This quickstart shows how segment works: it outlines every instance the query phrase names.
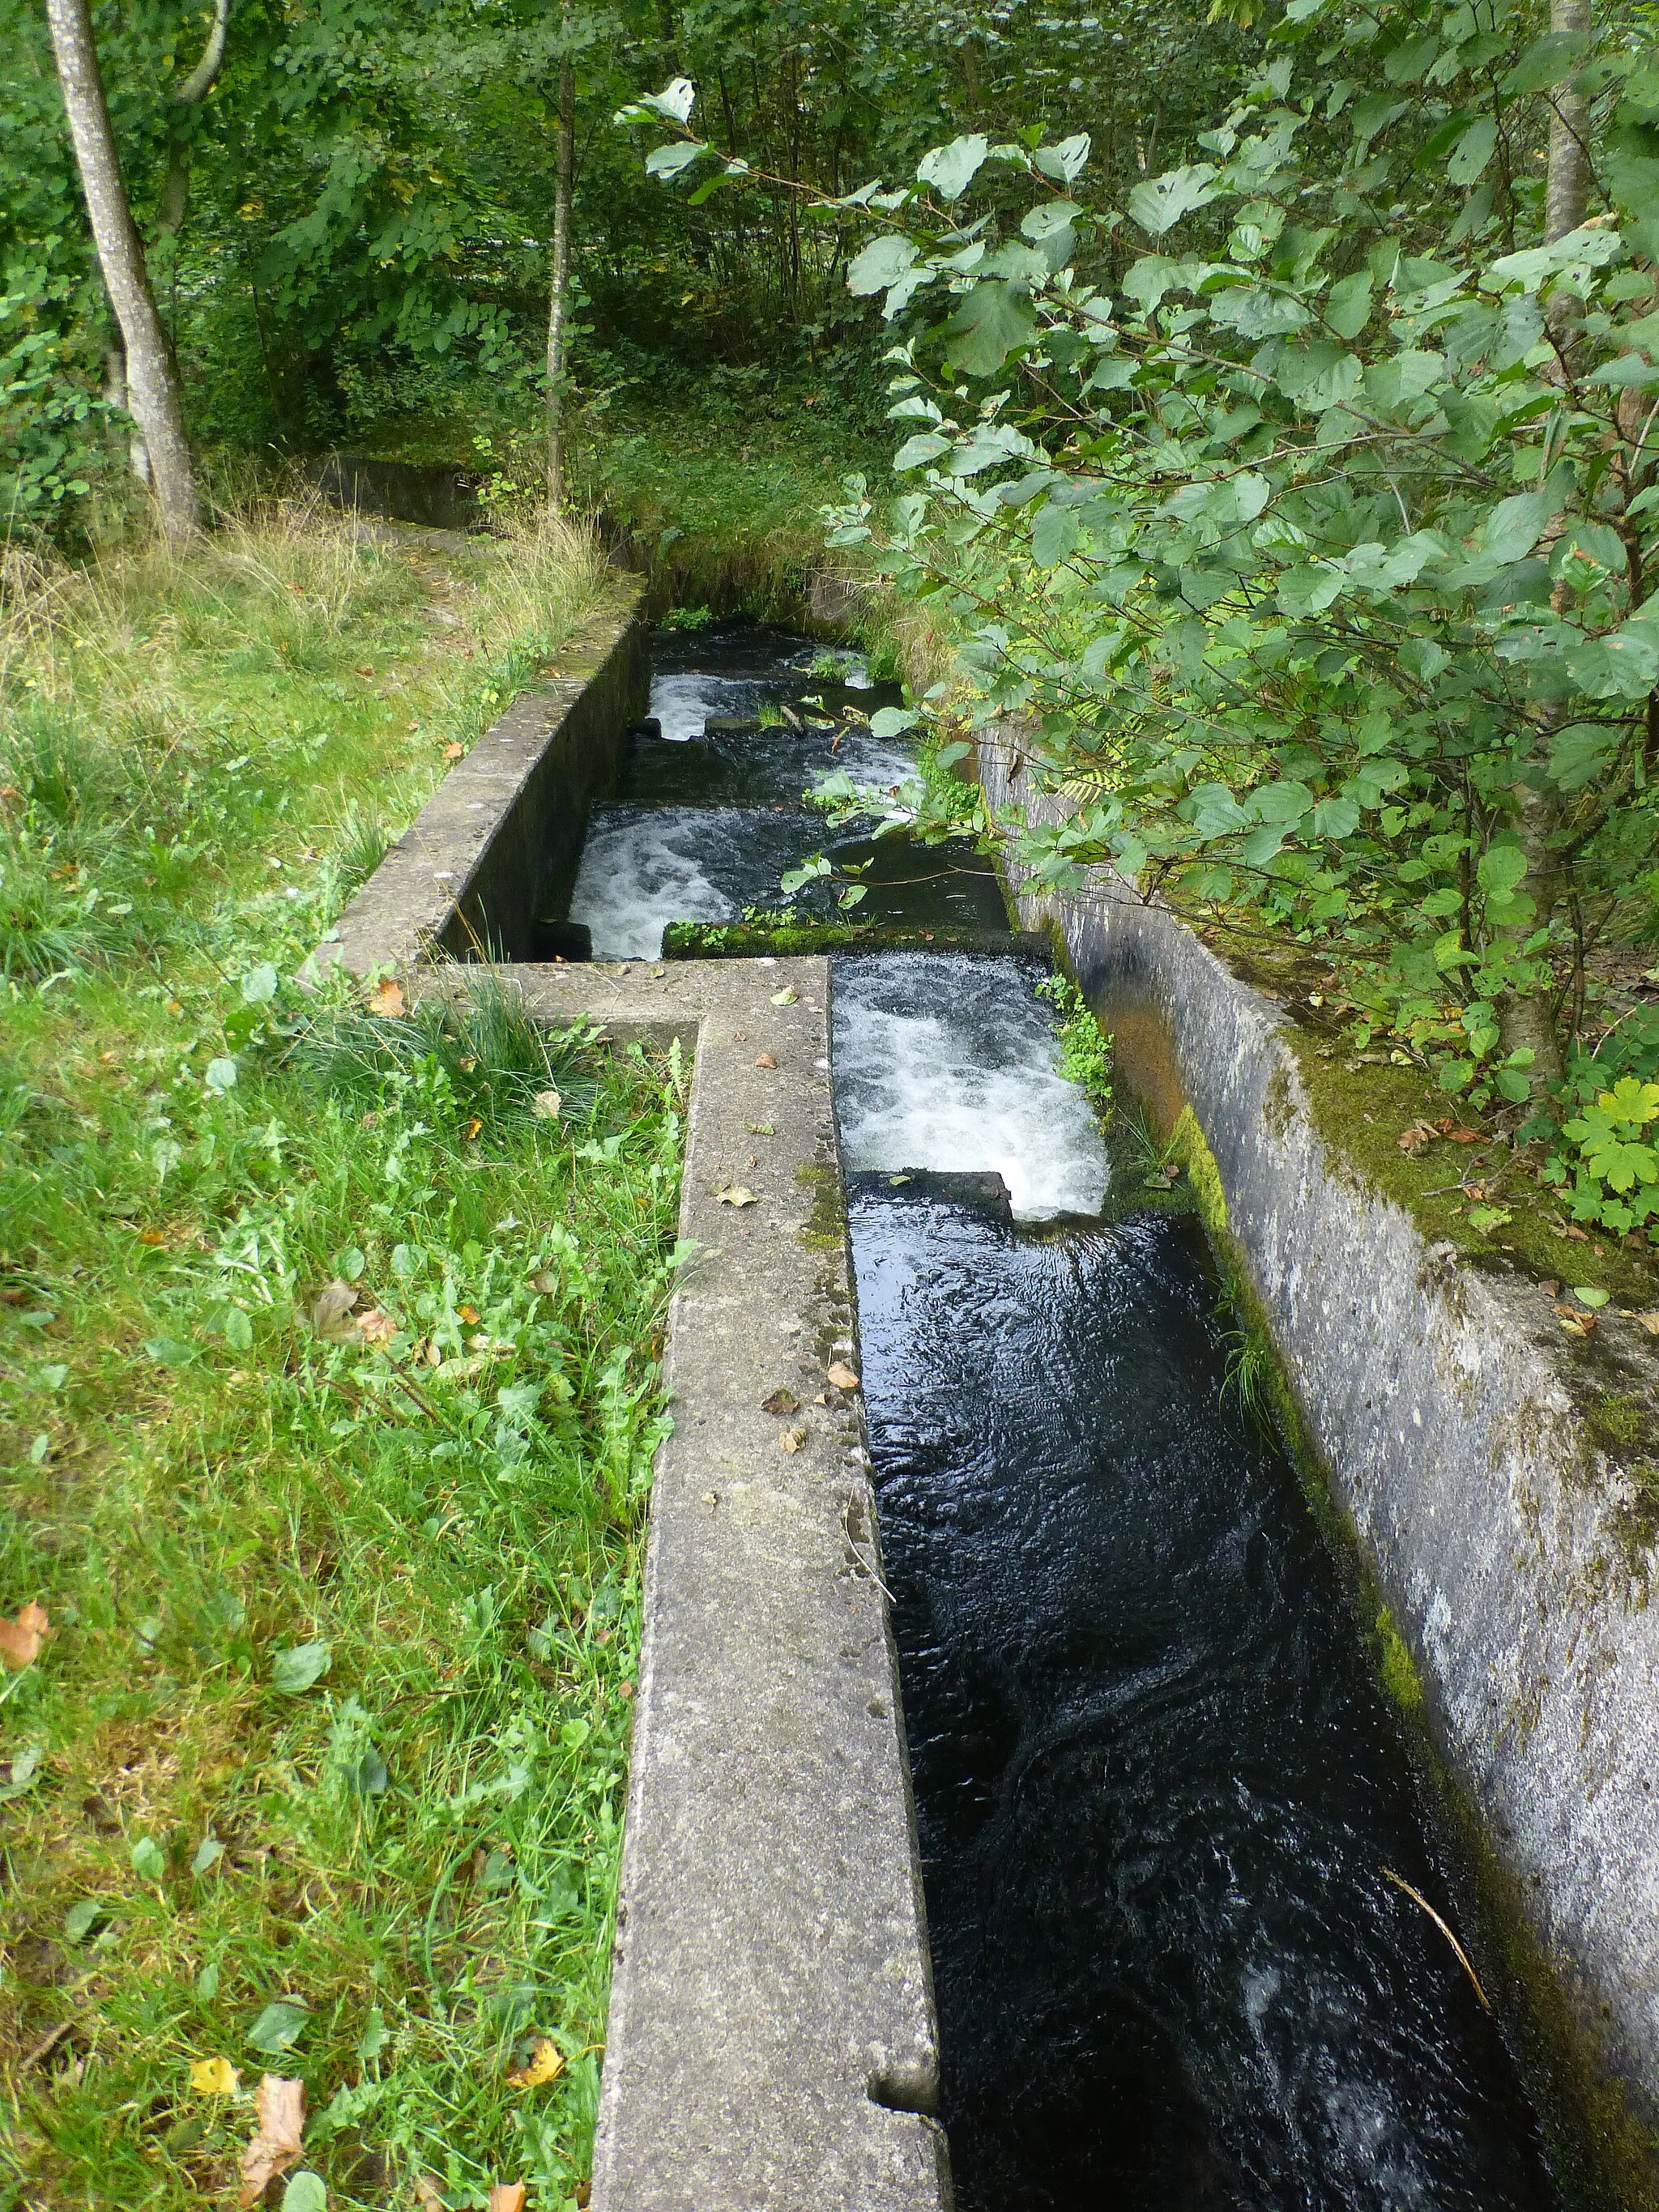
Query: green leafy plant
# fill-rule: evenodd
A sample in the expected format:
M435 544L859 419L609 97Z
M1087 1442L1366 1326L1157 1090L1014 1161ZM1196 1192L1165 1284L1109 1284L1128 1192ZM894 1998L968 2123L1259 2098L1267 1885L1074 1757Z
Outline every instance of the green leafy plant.
M1113 1040L1094 1017L1077 985L1066 976L1057 973L1037 983L1036 994L1057 1009L1060 1073L1084 1091L1103 1119L1109 1115L1113 1109L1112 1059Z
M1569 1212L1577 1223L1593 1223L1620 1236L1645 1227L1650 1242L1659 1244L1659 1146L1655 1146L1653 1125L1659 1121L1659 1084L1625 1076L1562 1126L1560 1148L1547 1161L1543 1171L1547 1180L1560 1187Z

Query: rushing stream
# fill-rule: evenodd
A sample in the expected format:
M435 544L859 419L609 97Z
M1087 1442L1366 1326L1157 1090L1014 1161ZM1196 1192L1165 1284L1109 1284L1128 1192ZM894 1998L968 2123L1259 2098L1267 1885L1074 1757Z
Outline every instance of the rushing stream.
M1027 963L902 955L836 962L835 1063L846 1154L863 1365L886 1579L892 1592L941 2031L947 2129L962 2212L1198 2212L1198 2207L1502 2212L1554 2205L1536 2126L1498 2032L1441 1930L1382 1871L1389 1869L1450 1917L1445 1876L1392 1712L1370 1683L1332 1562L1284 1454L1228 1399L1215 1280L1195 1222L1152 1210L1082 1224L1105 1183L1102 1144L1085 1103L1062 1082ZM911 1173L991 1168L1008 1184L1014 1223Z
M1499 2029L1445 1934L1403 1883L1456 1924L1445 1862L1393 1711L1373 1685L1338 1574L1284 1452L1230 1390L1217 1279L1192 1217L1121 1196L1094 1110L1063 1074L1032 961L927 952L837 957L833 981L835 1088L847 1169L864 1380L887 1583L892 1593L941 2033L946 2124L961 2212L1547 2212L1557 2203L1537 2125ZM625 788L594 813L571 908L599 957L656 955L665 924L778 908L778 872L826 842L801 789L830 768L899 785L909 762L869 735L860 670L779 634L736 625L694 639L659 637L651 724L635 736ZM927 854L884 839L865 913L1006 926L995 882L969 854Z

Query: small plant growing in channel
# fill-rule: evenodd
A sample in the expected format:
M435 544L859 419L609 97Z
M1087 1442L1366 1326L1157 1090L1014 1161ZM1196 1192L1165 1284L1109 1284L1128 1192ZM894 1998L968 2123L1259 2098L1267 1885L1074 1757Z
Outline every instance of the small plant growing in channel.
M1076 984L1064 975L1054 975L1037 985L1037 995L1054 1006L1060 1017L1058 1029L1061 1073L1085 1092L1103 1120L1111 1114L1114 1103L1111 1062L1112 1037L1100 1027Z

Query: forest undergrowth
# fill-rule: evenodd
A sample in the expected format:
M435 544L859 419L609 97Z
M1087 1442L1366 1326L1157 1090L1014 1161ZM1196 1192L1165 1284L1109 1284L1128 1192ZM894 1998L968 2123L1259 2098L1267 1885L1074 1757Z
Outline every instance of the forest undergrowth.
M0 1744L6 1881L0 1911L1 2203L466 2205L583 2202L597 2089L636 1638L643 1500L660 1419L656 1352L673 1267L680 1103L677 1068L535 1030L481 969L450 1018L294 979L343 901L512 689L556 658L601 603L605 574L584 532L545 531L437 557L417 538L275 509L229 522L191 556L137 552L76 574L15 561L0 639L0 986L9 999L0 1064L0 1417L13 1492L3 1540Z

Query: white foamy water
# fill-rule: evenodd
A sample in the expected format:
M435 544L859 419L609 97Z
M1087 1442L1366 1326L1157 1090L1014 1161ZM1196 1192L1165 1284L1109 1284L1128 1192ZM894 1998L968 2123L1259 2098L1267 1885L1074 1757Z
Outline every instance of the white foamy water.
M644 813L618 809L612 819L596 812L585 844L568 911L571 921L589 926L595 958L656 958L661 955L665 927L673 920L723 921L734 919L739 910L708 876L702 865L713 816L700 810L666 809Z
M732 678L705 672L655 674L651 682L648 713L659 720L663 738L678 743L702 736L708 717L756 717L774 689L755 679Z
M1015 1218L1028 1220L1099 1212L1110 1172L1100 1130L1085 1096L1059 1073L1057 1045L1048 1008L1032 995L1032 971L1022 963L948 955L898 954L836 963L834 1000L835 1085L846 1162L853 1170L996 1172L1007 1186Z

